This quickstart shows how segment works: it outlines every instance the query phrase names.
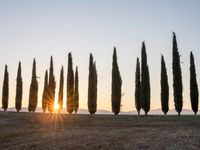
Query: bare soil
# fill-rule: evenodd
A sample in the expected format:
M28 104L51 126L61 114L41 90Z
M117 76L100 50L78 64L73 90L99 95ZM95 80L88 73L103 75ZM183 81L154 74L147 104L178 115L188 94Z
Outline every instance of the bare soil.
M84 150L94 150L98 149L103 150L122 149L132 150L136 149L169 150L185 150L200 149L200 115L177 116L175 115L163 116L155 115L151 116L121 115L117 116L111 115L76 115L60 114L26 113L4 112L0 112L0 149L11 149L16 150L29 149L27 150L35 149L39 150L48 149L62 149L77 150L75 149Z

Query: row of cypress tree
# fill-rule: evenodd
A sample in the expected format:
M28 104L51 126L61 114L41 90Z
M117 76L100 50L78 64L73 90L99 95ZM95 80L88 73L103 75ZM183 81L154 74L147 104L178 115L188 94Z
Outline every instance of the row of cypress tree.
M138 112L138 114L140 114L140 110L143 109L146 115L150 109L150 88L149 73L148 69L146 51L145 44L143 41L142 48L141 57L142 61L140 70L140 62L138 57L137 60L136 66L135 81L135 105L136 109ZM180 55L178 49L176 35L173 31L172 50L172 57L173 83L173 89L174 101L175 109L177 112L179 116L181 112L183 105L183 98L182 94L183 92L182 75L181 68ZM161 55L161 75L160 73L161 78L160 82L161 88L161 108L164 114L166 115L169 110L169 88L167 70L165 62L164 57L165 56ZM195 65L193 53L191 51L190 56L190 94L191 106L194 113L195 115L198 112L199 96L198 86L197 82Z
M51 57L50 62L49 76L48 74L48 70L46 70L45 75L44 82L44 86L42 98L42 108L44 112L47 110L51 113L53 112L54 106L55 95L56 83L54 74L53 61L53 57ZM35 112L36 108L37 108L38 98L38 84L36 72L36 60L34 59L33 61L32 76L29 93L29 97L28 110L30 112ZM16 111L18 112L22 109L22 105L23 83L21 73L21 62L19 62L17 76L16 92L15 105ZM5 65L5 69L3 85L2 98L2 108L6 111L8 107L9 91L9 76L8 69L7 65ZM72 89L73 105L75 112L77 112L79 103L79 94L78 87L79 83L78 78L78 67L76 67L75 78L75 89ZM58 95L58 99L59 111L62 110L63 106L63 99L64 79L64 70L63 65L60 72L60 83ZM72 62L71 53L69 53L69 65L70 66L72 66ZM68 67L68 74L70 74L69 69L71 72L70 67ZM68 84L67 89L71 88ZM73 112L69 111L67 112L71 113ZM67 106L69 107L71 103Z
M150 110L150 102L151 94L149 68L147 61L147 56L145 42L143 42L141 52L141 64L139 58L137 58L136 66L135 79L135 106L139 115L142 108L146 115L147 115ZM178 49L176 37L175 33L173 33L172 47L172 59L173 81L173 89L175 109L180 116L183 105L183 99L182 92L183 94L182 76L180 59L180 55ZM66 103L67 112L71 114L73 112L77 113L79 105L79 96L78 85L79 87L78 67L76 67L75 74L74 76L72 55L69 52L68 57L67 87L67 105ZM112 71L111 101L112 107L112 111L115 115L119 114L121 105L122 92L121 91L122 85L122 81L117 60L117 54L115 46L114 48L113 54ZM42 97L42 108L44 112L47 110L51 113L53 111L55 96L56 83L54 74L53 61L53 57L51 57L50 62L49 76L47 69L45 73L43 94ZM93 59L93 55L90 53L89 62L88 92L88 110L90 114L95 114L97 110L97 86L98 80L96 67L96 63ZM161 78L160 82L161 88L161 107L164 114L166 115L169 109L169 88L167 70L166 64L163 55L161 55ZM196 76L196 72L194 58L192 51L190 54L190 97L192 109L196 115L198 111L199 95L198 86ZM36 72L36 63L35 58L33 61L32 78L30 87L28 111L31 112L35 112L37 106L38 100L38 84ZM23 83L21 73L21 62L19 62L17 77L15 105L17 112L21 111L22 103ZM2 108L6 111L8 107L9 91L9 75L8 70L6 64L5 69L3 86L2 97ZM63 65L60 71L60 83L58 95L58 99L59 111L63 109L63 101L64 79L64 70Z
M67 82L67 105L66 103L67 112L71 114L74 110L76 114L77 113L79 105L79 94L78 85L79 87L78 67L76 67L75 76L74 78L74 74L73 67L72 56L70 52L68 55L68 63ZM42 108L44 112L48 109L49 112L52 113L54 108L55 92L56 87L56 83L54 74L53 63L53 57L51 57L49 73L49 80L48 77L48 72L46 69L44 87L42 99ZM64 69L62 65L60 72L60 81L58 94L58 98L59 112L63 109L63 95L64 87Z
M177 42L176 35L177 34L173 33L173 44L172 55L173 59L172 63L173 77L173 81L174 99L175 109L180 116L180 112L181 113L183 105L183 98L182 94L183 92L182 75L180 58L180 54L179 54ZM196 115L198 111L199 98L198 83L197 85L196 71L193 53L191 51L190 53L190 96L191 106L194 113ZM167 71L165 63L164 56L161 56L161 98L162 110L166 115L169 109L168 102L169 104L169 87L168 82Z

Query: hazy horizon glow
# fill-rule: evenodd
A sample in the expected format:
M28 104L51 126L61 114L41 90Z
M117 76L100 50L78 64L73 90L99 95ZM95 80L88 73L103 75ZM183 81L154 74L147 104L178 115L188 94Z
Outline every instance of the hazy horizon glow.
M141 0L112 0L108 1L104 0L100 1L96 0L92 1L87 0L83 1L63 0L56 1L50 0L29 0L31 1L21 0L16 1L8 0L1 0L0 3L0 67L0 95L2 95L2 86L5 64L8 64L10 92L9 103L9 107L14 107L15 103L15 99L16 81L18 62L22 61L23 95L22 106L27 108L31 76L33 58L36 58L38 80L39 84L38 107L41 107L41 102L45 70L49 69L50 57L52 54L54 61L54 71L57 83L56 88L58 92L59 84L59 75L62 64L64 67L65 83L64 92L64 107L66 107L66 87L67 65L67 56L68 52L72 52L74 70L77 65L79 68L79 81L80 103L79 108L87 108L88 69L89 65L89 53L92 52L97 64L98 80L98 98L97 109L102 109L111 110L111 73L113 46L117 47L118 62L123 82L122 92L126 94L122 97L123 111L128 111L135 110L134 95L136 58L140 56L142 41L145 41L147 50L151 84L151 109L160 108L160 55L164 54L168 71L170 90L170 109L174 108L172 84L172 32L176 32L178 45L181 56L184 93L183 92L184 101L183 108L190 108L189 85L189 57L190 51L193 51L195 59L198 82L200 75L200 61L198 58L200 55L200 27L200 12L200 0L194 0L190 1L184 0L153 0L149 1ZM57 91L56 93L56 102L57 100Z

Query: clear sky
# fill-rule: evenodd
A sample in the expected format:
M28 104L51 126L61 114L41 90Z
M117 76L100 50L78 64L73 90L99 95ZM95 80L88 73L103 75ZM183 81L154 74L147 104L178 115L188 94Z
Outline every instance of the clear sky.
M170 89L170 108L174 108L172 85L172 31L176 32L179 50L181 55L183 77L184 95L184 108L190 108L189 89L189 54L191 50L194 53L198 77L200 77L200 60L198 59L200 55L200 0L194 0L108 0L41 0L0 0L0 95L2 95L2 86L4 71L4 65L8 63L8 69L10 76L10 90L9 107L14 107L15 99L16 80L18 61L22 61L22 74L24 86L23 99L23 107L27 107L29 90L31 78L32 64L33 58L36 57L39 87L39 100L38 105L40 108L43 88L43 83L45 70L49 68L50 55L54 56L54 65L57 84L58 89L60 66L64 64L65 72L65 97L66 97L67 53L72 52L74 67L79 66L80 86L80 108L87 108L88 69L89 61L89 54L91 51L97 63L98 79L98 109L102 109L111 110L111 71L113 47L117 46L118 62L123 81L122 90L125 94L122 99L123 109L125 111L135 110L134 96L136 59L140 54L142 41L146 42L151 82L151 109L160 108L160 56L162 53L165 57L168 70Z

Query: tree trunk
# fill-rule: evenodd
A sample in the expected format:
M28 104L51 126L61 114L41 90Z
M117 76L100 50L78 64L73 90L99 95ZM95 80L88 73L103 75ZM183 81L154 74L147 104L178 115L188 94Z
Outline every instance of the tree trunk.
M140 115L140 111L138 111L138 115Z

